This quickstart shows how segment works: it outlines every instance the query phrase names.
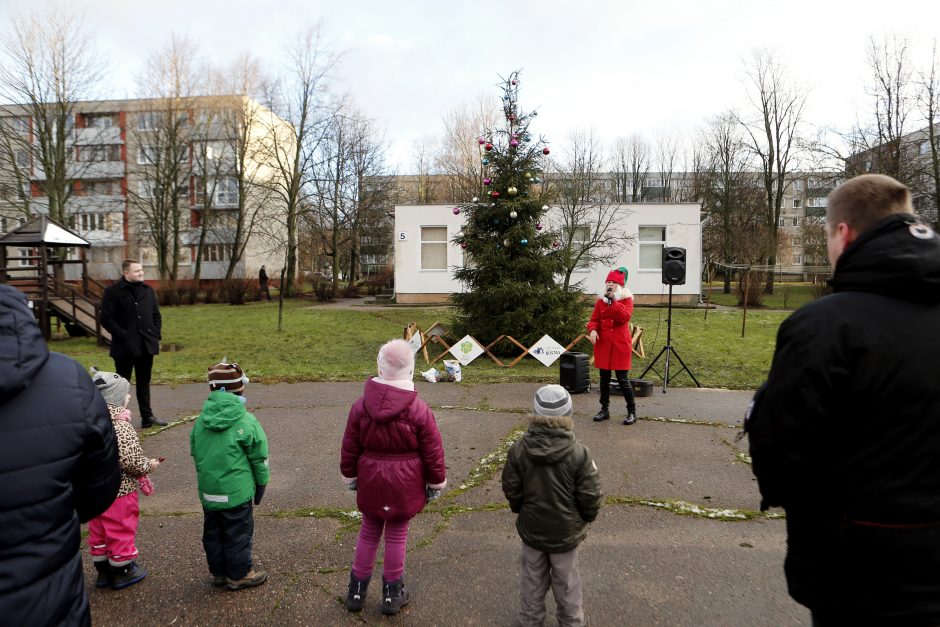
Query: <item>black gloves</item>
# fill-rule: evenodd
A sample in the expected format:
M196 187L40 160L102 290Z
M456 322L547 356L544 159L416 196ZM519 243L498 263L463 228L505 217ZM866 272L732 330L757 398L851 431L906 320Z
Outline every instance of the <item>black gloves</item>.
M256 490L254 498L254 505L260 505L261 502L264 495L266 486L262 485L256 485Z

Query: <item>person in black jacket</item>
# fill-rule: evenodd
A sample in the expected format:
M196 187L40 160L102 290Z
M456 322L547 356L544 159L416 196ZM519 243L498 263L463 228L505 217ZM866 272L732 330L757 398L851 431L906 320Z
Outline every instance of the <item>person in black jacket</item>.
M154 426L166 426L167 422L157 419L154 415L150 402L150 383L154 356L159 354L162 329L162 319L153 289L143 282L144 272L141 264L135 260L125 260L122 265L122 279L105 289L101 306L101 325L111 333L110 354L114 361L116 373L130 381L133 370L136 374L135 389L143 428Z
M520 606L518 625L542 625L546 615L545 596L550 585L555 599L558 625L584 625L581 582L578 564L578 546L586 537L588 524L597 518L602 498L599 474L588 449L573 436L573 404L568 392L559 385L546 385L535 393L529 429L510 449L502 474L502 488L512 511L518 514L516 528L523 542L520 581Z
M829 194L826 221L827 248L834 271L830 282L834 293L801 308L781 325L769 378L755 396L746 424L754 470L762 496L761 509L781 505L787 513L788 545L785 570L791 597L811 610L814 625L847 624L940 625L940 238L912 214L910 191L898 181L883 175L862 175L846 182Z
M106 404L82 366L66 356L49 352L24 295L9 286L0 285L0 531L0 623L11 625L90 625L88 598L85 591L80 550L80 522L86 522L105 511L114 500L122 479L114 431Z
M265 294L270 302L272 299L269 288L269 279L264 265L262 265L259 271L259 299L260 301Z

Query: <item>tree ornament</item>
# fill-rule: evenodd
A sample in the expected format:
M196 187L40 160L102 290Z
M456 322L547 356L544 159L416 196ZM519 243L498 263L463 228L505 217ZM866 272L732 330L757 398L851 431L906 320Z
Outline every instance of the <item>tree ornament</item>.
M492 151L493 149L493 144L486 142L488 143L485 143L484 147L486 151Z
M521 238L520 243L522 246L527 246L528 244L528 239L522 239Z
M552 244L552 247L556 249L560 247L560 242L556 241L555 240Z
M482 136L481 135L478 139L478 143L483 146L486 142L485 138Z
M537 184L541 182L541 179L538 177L536 177L532 179L532 182Z
M518 192L517 188L513 186L512 186L507 189L507 193L511 196L515 196Z
M511 81L511 85L517 85L517 79L512 79Z
M499 198L500 194L500 192L495 190L491 192L491 197L494 198Z
M511 139L513 140L510 140L509 145L512 147L516 147L519 145L519 141L515 139Z
M489 186L492 182L493 181L489 178L487 177L483 179L483 183L485 186Z
M547 211L549 209L548 205L543 205L542 207L542 211Z
M452 209L452 213L455 215L459 215L460 213L460 209L459 207L455 207Z
M507 120L510 122L514 122L516 118L515 115L511 114L510 113L507 117Z
M488 165L490 162L491 161L487 158L483 158L482 160L482 164L484 165Z
M523 138L522 138L524 142L528 142L531 141L531 136L527 133L523 135Z
M466 242L462 242L460 245L460 246L462 249L466 249L468 245L467 244Z
M477 203L479 202L479 198L477 197L473 197L472 200L473 203Z
M527 190L525 190L522 192L522 196L524 197L528 197L529 194Z
M518 217L518 215L516 211L514 210L510 212L509 216L514 219Z
M508 239L504 239L503 241L503 245L506 247L508 247L510 243Z
M541 231L543 227L544 226L540 223L536 223L535 227L537 231Z
M495 208L496 207L496 203L494 202L490 204L491 208ZM495 221L498 222L498 221L499 220Z
M548 147L544 147L542 151L543 155L548 155L550 154L550 150Z
M525 178L529 180L533 179L532 178L532 173L530 172L526 172L524 175Z

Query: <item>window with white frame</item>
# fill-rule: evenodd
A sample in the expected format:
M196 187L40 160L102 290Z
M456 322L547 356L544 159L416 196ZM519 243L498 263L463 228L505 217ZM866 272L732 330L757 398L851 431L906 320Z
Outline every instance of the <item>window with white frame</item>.
M28 168L30 165L30 155L28 149L17 149L15 152L15 158L17 166L24 168Z
M778 221L778 226L781 227L785 226L786 222L786 220L784 217L780 217Z
M151 111L147 112L142 112L137 115L137 129L141 131L151 131L158 128L160 120L160 115L158 112Z
M81 213L71 215L69 220L71 228L76 228L83 232L94 231L105 231L109 230L109 218L108 214L102 213Z
M793 217L792 220L792 226L794 227L798 227L800 224L800 218L798 217Z
M13 118L12 125L13 131L17 134L24 137L28 137L30 133L30 121L29 117L21 116Z
M800 208L802 205L802 200L799 198L793 198L792 201L792 207L795 208Z
M425 270L447 270L447 226L421 226L421 256L420 269Z
M804 183L802 179L794 179L793 182L792 187L793 185L793 190L799 192L803 191L804 187Z
M86 126L89 128L104 129L116 126L116 122L114 116L111 114L91 114L86 117L87 122Z
M807 204L808 207L817 208L823 208L827 206L827 197L812 197L808 199Z
M120 194L120 182L117 180L89 180L87 181L82 181L82 190L81 194L87 196L108 196Z
M218 207L228 207L237 206L238 202L238 180L234 177L223 177L216 180L214 192L214 205Z
M143 199L151 199L154 197L154 193L155 185L154 181L149 181L146 180L142 181L138 181L138 196Z
M228 261L231 257L231 245L225 244L205 244L203 248L203 261L210 262L221 262Z
M919 152L920 156L924 156L930 153L930 141L922 141L919 146Z
M666 226L638 226L639 257L638 270L662 270L662 256L666 238Z
M17 251L19 257L36 256L36 252L34 249L26 248L18 248ZM37 265L36 260L26 259L19 259L18 265L22 267L28 267Z
M591 229L590 225L579 225L572 231L572 242L571 249L572 257L578 254L590 243L591 235ZM586 255L580 258L575 269L580 270L588 270L590 259Z
M120 146L116 144L105 144L101 145L93 145L79 146L77 149L77 160L83 162L99 162L120 161Z
M143 165L156 164L158 159L158 151L156 146L148 145L140 145L138 148L137 163Z

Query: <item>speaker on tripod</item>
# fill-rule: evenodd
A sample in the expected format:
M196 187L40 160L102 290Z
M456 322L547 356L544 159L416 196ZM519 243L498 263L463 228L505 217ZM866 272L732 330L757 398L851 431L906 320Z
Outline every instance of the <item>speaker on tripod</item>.
M669 294L667 320L667 338L666 343L654 360L650 363L640 376L641 380L651 370L657 374L661 374L655 369L656 362L665 355L664 370L662 374L663 382L663 393L666 392L669 381L684 370L688 373L697 387L702 387L694 375L671 344L671 321L673 286L685 284L686 276L686 249L679 247L664 247L662 261L662 283L669 286ZM673 354L683 367L670 376L670 358Z

